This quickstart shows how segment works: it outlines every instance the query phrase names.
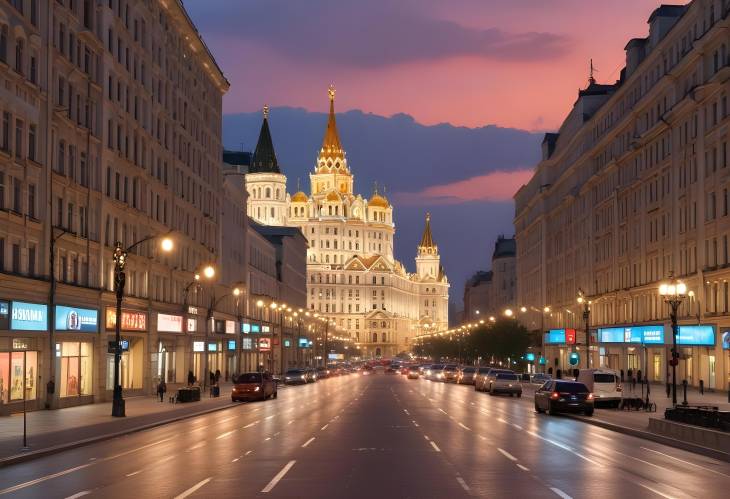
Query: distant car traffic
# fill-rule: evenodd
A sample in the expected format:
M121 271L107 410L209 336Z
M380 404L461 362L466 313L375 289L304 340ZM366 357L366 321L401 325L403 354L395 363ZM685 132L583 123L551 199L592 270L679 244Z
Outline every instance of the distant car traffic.
M474 382L477 367L468 366L462 368L459 372L457 378L457 384L473 384Z
M426 379L434 381L439 380L443 376L441 371L443 370L445 364L432 364L427 370Z
M268 373L250 372L239 375L235 380L232 389L231 397L233 402L252 400L264 400L270 397L277 397L277 388L273 377Z
M456 382L458 374L458 366L454 364L450 364L445 366L441 373L440 380L444 382Z
M305 370L305 374L307 383L312 383L317 381L318 377L316 370L312 368L308 368L306 369Z
M317 377L319 379L329 378L331 375L331 370L323 366L316 367Z
M419 379L420 376L419 371L419 367L417 366L412 366L408 368L407 377L407 379Z
M535 410L539 413L546 412L551 415L563 412L581 412L588 416L592 416L594 412L594 397L586 385L580 382L561 380L550 380L536 391L534 400Z
M488 372L484 376L479 376L475 385L475 390L480 391L490 391L491 384L495 381L497 374L516 374L511 370L490 368Z
M361 374L364 375L371 375L375 373L373 367L369 365L365 365L362 367Z
M304 369L288 369L284 375L284 383L289 385L302 384L307 384L307 378L306 373Z

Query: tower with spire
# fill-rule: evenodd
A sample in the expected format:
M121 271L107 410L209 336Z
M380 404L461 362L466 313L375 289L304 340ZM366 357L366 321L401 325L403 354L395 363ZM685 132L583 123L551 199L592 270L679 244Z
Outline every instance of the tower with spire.
M430 221L431 219L430 213L426 214L424 233L418 246L416 260L417 273L420 279L439 279L440 275L440 257L437 246L433 240Z
M257 143L246 178L247 200L247 212L249 216L261 224L285 226L288 221L288 196L286 190L286 177L281 172L276 155L269 126L269 106L263 106L263 119Z

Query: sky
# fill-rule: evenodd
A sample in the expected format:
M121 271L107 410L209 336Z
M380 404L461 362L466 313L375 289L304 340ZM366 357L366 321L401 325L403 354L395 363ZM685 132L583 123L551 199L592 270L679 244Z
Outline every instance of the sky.
M184 5L232 86L223 100L223 114L233 117L259 111L264 103L272 107L272 130L288 129L281 121L286 109L300 109L309 113L304 123L327 111L326 87L335 83L337 113L360 112L386 120L359 120L370 127L351 131L344 147L359 179L388 179L399 235L410 245L420 237L423 212L432 211L435 225L443 227L446 238L438 244L452 284L451 296L455 302L461 301L464 281L476 270L489 268L494 241L499 234L513 234L514 194L528 180L539 157L538 133L556 130L573 105L579 88L587 86L591 58L600 83L614 83L625 63L624 47L631 38L648 36L648 16L661 2L653 0L184 0ZM363 160L374 147L368 136L392 135L401 158L423 148L424 142L399 140L411 121L426 127L413 137L429 137L445 147L459 143L458 161L433 160L426 170L415 161ZM308 133L291 132L274 135L274 144L289 146L289 171L311 168L322 138L302 140ZM485 134L499 141L501 131L535 132L534 156L526 157L524 140L507 141L493 152L476 146ZM251 150L256 138L250 128L240 139ZM370 195L369 188L358 181L362 195ZM230 148L241 144L230 140L223 143ZM411 255L399 255L400 260L410 261ZM321 138L320 124L314 133ZM661 3L685 3L667 0Z

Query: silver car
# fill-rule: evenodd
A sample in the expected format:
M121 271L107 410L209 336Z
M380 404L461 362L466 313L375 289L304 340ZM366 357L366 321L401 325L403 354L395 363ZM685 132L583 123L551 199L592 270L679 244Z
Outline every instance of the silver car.
M507 393L511 396L521 397L522 393L522 387L518 375L513 373L497 373L494 379L489 386L489 391L490 395L495 395L501 393Z
M462 368L459 372L457 379L457 384L474 384L474 381L477 367L468 366Z

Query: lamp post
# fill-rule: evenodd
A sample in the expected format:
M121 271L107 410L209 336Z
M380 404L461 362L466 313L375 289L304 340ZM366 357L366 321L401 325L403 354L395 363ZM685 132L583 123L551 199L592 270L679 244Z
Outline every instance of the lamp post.
M672 331L672 345L670 365L672 366L672 402L675 407L677 403L676 388L676 367L678 363L679 354L677 350L677 335L678 331L677 316L678 309L684 299L687 295L687 287L685 283L679 280L674 279L670 272L669 283L662 283L659 288L659 293L671 309L670 316Z
M56 241L69 231L61 227L51 227L50 251L49 260L50 287L49 292L49 310L48 314L49 326L49 382L55 378L55 340L54 336L55 332L55 297L57 285L57 281L55 273L55 247ZM47 393L47 408L51 409L53 405L54 393ZM61 232L56 235L56 230ZM55 390L55 382L54 384L54 392Z
M122 389L120 381L121 341L122 300L123 301L126 276L124 271L128 253L137 246L143 243L161 237L159 235L155 235L146 237L123 250L122 242L116 241L113 257L114 263L114 283L116 299L114 367L114 385L112 411L112 417L125 417L125 402L122 396ZM171 238L167 237L163 237L160 242L161 251L168 252L172 251L174 244Z
M210 305L207 311L206 318L205 338L204 357L204 374L203 389L205 392L206 386L206 382L209 378L209 364L208 359L209 355L208 346L210 326L214 319L214 311L218 304L224 299L230 296L234 296L238 299L241 293L241 288L237 286L233 288L230 292L223 295L216 299L215 296L215 290L213 289L211 293Z
M584 322L585 326L586 340L586 367L590 369L591 360L590 341L590 332L589 328L590 320L590 301L586 298L585 294L581 288L579 288L577 300L578 304L583 305L583 311L582 315Z
M215 275L215 268L211 265L207 265L203 267L201 272L195 272L194 279L183 288L183 302L182 306L183 322L183 332L186 337L189 332L188 318L189 314L188 309L189 299L189 295L191 288L197 289L201 282L201 279L212 280ZM194 355L191 336L189 347L190 354L189 361L189 370L193 371L193 361Z

